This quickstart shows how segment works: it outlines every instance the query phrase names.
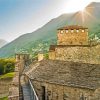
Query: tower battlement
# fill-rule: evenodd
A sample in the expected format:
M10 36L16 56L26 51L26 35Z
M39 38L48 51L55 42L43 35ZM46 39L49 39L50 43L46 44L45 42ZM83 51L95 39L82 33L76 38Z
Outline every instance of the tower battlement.
M21 53L17 53L16 55L15 53L16 62L23 60L25 60L23 61L29 60L30 54L26 53L28 54Z
M88 45L88 28L76 25L71 25L73 26L69 26L63 27L58 29L57 36L57 44L60 45Z

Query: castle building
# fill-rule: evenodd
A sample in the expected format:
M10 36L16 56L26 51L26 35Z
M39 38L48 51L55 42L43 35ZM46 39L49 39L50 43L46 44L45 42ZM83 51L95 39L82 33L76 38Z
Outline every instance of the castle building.
M88 28L87 28L80 26L75 25L73 26L69 26L61 28L58 29L57 36L57 45L52 45L50 46L49 55L49 60L43 60L39 62L37 62L37 68L36 65L32 65L32 69L26 73L27 78L31 79L33 85L39 98L39 100L99 100L100 98L100 45L94 44L92 45L89 41L88 32ZM35 71L34 69L35 67Z
M44 61L37 62L37 68L35 63L35 65L32 65L32 69L31 67L30 70L25 73L27 79L26 80L30 79L33 85L39 99L37 100L100 100L100 65L96 64L90 64L74 62L61 61L53 60L42 60Z
M88 32L88 28L87 28L80 26L75 25L73 26L69 26L61 28L58 29L57 38L57 45L51 45L49 51L49 59L54 60L69 61L80 62L87 63L96 64L100 64L100 44L93 44L89 42Z
M44 59L43 54L39 54L38 56L38 60L33 62L29 64L27 64L29 57L29 55L21 54L17 54L16 57L16 65L19 69L20 77L22 72L24 76L20 79L23 79L29 87L31 91L27 94L31 94L30 99L24 99L27 100L100 100L100 44L92 44L89 42L88 35L88 28L87 28L80 26L75 25L73 26L69 26L61 28L58 29L57 38L57 45L52 45L50 46L49 55L49 59ZM23 98L30 96L26 94L26 92L22 95L27 95ZM24 87L23 92L24 93L24 90L28 90ZM17 99L8 99L11 100L19 100Z

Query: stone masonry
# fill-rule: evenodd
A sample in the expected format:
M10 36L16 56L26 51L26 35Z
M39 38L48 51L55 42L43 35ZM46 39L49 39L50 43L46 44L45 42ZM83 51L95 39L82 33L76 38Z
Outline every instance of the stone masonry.
M88 28L86 28L79 26L67 26L69 27L65 27L58 29L58 40L57 45L52 45L50 46L49 55L49 59L56 60L71 61L78 62L89 63L100 64L100 44L96 43L97 44L91 44L93 43L89 42L88 35ZM67 29L67 33L66 31ZM71 31L68 31L69 30Z

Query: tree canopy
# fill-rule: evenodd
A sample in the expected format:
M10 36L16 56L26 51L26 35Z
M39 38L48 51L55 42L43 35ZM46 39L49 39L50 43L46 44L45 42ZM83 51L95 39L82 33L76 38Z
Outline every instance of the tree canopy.
M13 72L15 67L15 60L10 58L11 59L0 59L0 75L5 74L11 72Z

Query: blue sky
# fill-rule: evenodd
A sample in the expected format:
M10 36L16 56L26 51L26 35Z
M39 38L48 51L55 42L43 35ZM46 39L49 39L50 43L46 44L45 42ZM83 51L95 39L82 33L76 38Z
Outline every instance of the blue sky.
M60 15L64 13L68 13L67 8L68 10L67 5L67 3L71 0L0 0L0 38L10 42L11 41L23 34L32 32L45 24L52 19L59 16ZM93 0L89 0L89 2L93 1ZM100 0L95 0L96 1L100 1ZM86 1L88 0L83 0ZM74 1L76 0L72 0ZM70 10L70 7L69 8Z

